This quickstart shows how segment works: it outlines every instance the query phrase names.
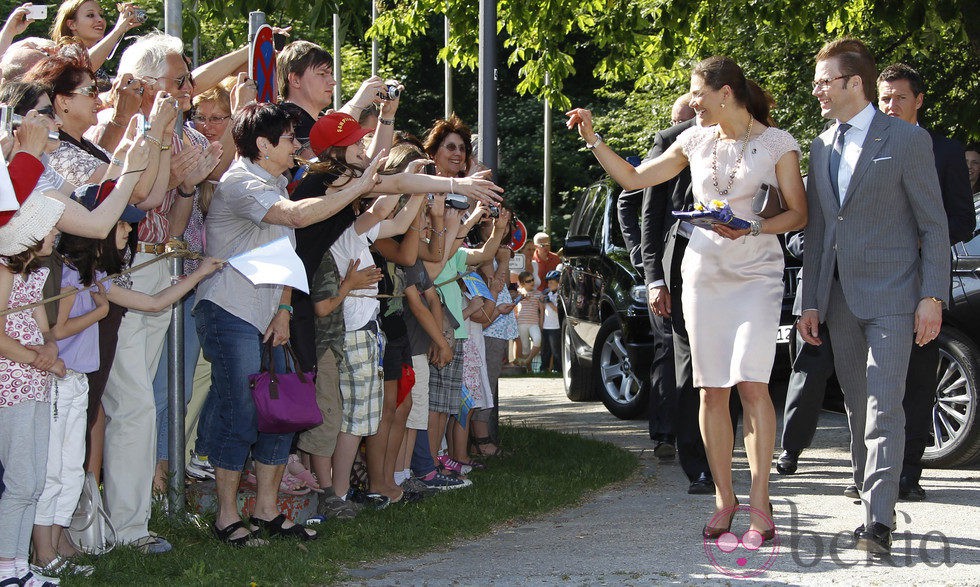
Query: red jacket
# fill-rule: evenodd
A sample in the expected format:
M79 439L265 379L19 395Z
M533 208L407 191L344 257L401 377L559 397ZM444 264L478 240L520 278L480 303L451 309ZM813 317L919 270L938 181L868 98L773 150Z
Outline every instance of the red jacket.
M43 164L34 156L24 152L17 152L8 164L7 168L18 203L22 204L33 191L44 169ZM4 226L16 212L16 210L0 211L0 226Z

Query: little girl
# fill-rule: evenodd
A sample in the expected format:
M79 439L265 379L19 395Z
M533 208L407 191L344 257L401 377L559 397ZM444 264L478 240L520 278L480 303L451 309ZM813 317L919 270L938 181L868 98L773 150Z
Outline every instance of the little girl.
M99 240L68 235L62 237L58 248L65 260L61 284L63 294L75 289L80 291L59 300L58 321L51 330L67 369L67 375L55 379L55 392L52 404L46 478L34 521L34 562L44 575L91 574L94 567L74 564L62 557L75 554L73 547L63 539L63 530L69 525L81 492L84 476L85 439L89 388L86 374L99 368L99 321L108 314L110 301L120 306L146 312L158 312L178 301L200 281L222 265L217 259L207 259L185 279L151 296L137 291L104 283L108 268L119 267L119 252L125 245L132 227L130 221L139 221L138 217L124 217L106 239ZM98 291L90 290L94 284Z
M48 323L43 306L0 315L0 460L5 466L4 479L6 488L0 500L0 585L42 586L55 580L31 572L28 559L31 531L38 499L43 487L48 445L50 373L65 375L65 365L58 357L57 344L47 339ZM48 269L39 267L39 257L50 256L57 231L53 228L65 209L63 203L34 193L0 231L0 311L21 307L40 301Z

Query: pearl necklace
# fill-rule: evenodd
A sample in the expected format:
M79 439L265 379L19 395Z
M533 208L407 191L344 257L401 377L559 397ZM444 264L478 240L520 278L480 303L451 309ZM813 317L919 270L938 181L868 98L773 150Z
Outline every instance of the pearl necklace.
M733 186L737 171L743 159L747 146L753 125L754 119L751 117L743 141L741 151L731 171L728 184L725 190L721 191L719 188L717 169L718 164L717 157L717 147L721 138L719 129L713 149L712 166L712 171L713 185L719 196L726 196Z

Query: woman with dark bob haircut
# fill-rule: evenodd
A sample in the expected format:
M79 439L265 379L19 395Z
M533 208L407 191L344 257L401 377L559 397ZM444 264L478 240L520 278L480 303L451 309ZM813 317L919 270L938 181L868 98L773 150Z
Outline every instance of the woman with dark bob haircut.
M712 230L693 228L681 266L683 280L682 305L690 341L694 386L701 388L699 422L716 491L714 517L701 529L704 539L715 539L729 531L739 506L732 480L733 431L728 409L731 387L736 385L744 411L744 441L751 474L749 536L757 544L774 538L775 530L769 498L769 478L777 426L768 387L776 346L776 336L783 293L783 253L776 235L805 227L807 216L806 198L799 165L800 149L794 138L774 125L770 115L771 99L730 57L713 56L695 65L690 77L691 103L700 124L685 130L664 154L635 168L611 150L593 128L591 111L577 108L569 112L568 128L576 128L600 163L624 189L635 190L665 182L689 166L695 203L706 208L720 202L750 225L739 231L726 224L714 224ZM766 219L753 212L753 198L763 185L777 186L784 196L787 209ZM671 311L666 287L650 287L649 306L656 315L669 316Z
M257 539L259 530L266 535L311 540L318 534L295 524L278 510L276 498L291 444L293 434L268 434L257 431L257 418L247 376L260 370L260 355L264 342L272 342L277 370L284 364L281 346L290 339L291 288L275 285L254 285L232 267L224 267L199 284L193 313L204 354L212 364L211 389L200 417L199 452L207 455L215 468L218 499L217 516L212 529L218 539L238 546L257 546L265 543ZM232 133L238 156L216 187L205 223L207 254L226 259L286 236L295 247L294 229L322 220L334 211L324 195L293 203L287 196L285 172L294 165L294 153L301 147L294 134L292 119L279 104L252 104L246 106L233 117ZM237 507L237 492L243 466L250 452L256 465L257 493L254 511L249 524L242 523ZM375 164L362 176L348 184L344 189L363 194L375 185Z
M472 152L471 131L454 112L448 119L440 119L436 121L425 137L424 144L425 151L434 162L438 175L445 177L458 177L467 175L470 159Z

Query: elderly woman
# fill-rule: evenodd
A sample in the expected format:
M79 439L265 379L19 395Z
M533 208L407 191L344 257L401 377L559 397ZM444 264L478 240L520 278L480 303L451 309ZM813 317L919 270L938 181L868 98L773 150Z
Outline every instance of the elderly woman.
M60 5L56 16L52 24L51 35L52 40L57 43L66 37L75 37L84 43L90 54L93 69L99 69L112 53L116 46L128 31L143 24L145 20L137 17L138 7L133 3L120 4L118 21L112 30L106 35L106 22L101 5L95 0L67 0Z
M114 158L124 158L120 179L102 204L91 211L70 196L75 187L50 168L46 168L35 189L47 196L58 200L64 204L65 212L57 223L57 228L63 232L91 238L104 238L115 226L127 205L134 190L141 181L149 156L149 144L146 138L140 138L134 144L127 140L117 151ZM9 82L0 87L0 102L13 108L16 114L34 119L39 117L44 118L52 132L61 127L62 121L54 107L49 93L50 87L42 84L21 82ZM171 112L170 118L163 116L158 120L161 128L173 123L172 106L162 110ZM45 150L52 151L61 143L50 139ZM166 98L160 98L160 104L166 104ZM42 153L30 153L39 158Z
M97 113L103 107L96 86L94 73L76 60L59 55L43 59L28 72L25 81L46 84L52 88L54 106L62 122L60 129L61 145L50 157L49 164L68 181L76 185L102 182L110 166L111 156L106 150L82 136L88 129L98 123Z

